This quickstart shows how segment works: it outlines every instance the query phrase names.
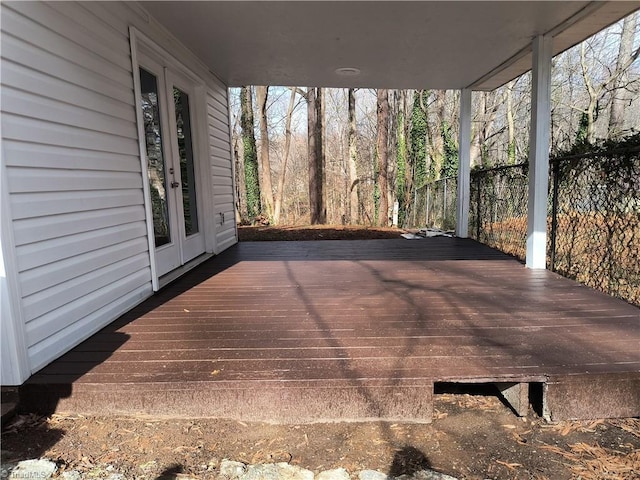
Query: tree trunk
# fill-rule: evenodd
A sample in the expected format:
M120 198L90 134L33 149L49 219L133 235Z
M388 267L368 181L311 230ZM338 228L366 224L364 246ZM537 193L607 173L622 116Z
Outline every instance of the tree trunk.
M256 97L259 113L259 124L261 141L260 142L260 179L262 204L264 208L264 212L271 222L273 217L274 207L273 192L271 176L270 157L270 148L268 130L267 112L268 86L256 86Z
M633 14L624 19L616 66L616 77L614 81L608 131L608 138L615 138L619 136L623 133L625 112L629 97L628 92L625 88L628 81L628 66L633 60L633 43L636 24L637 14Z
M254 132L254 121L253 116L251 87L241 87L241 126L243 147L246 192L247 202L247 213L250 221L254 221L261 211L260 188L256 144Z
M491 162L488 156L488 141L491 136L497 114L498 109L504 98L498 99L495 91L491 92L481 92L479 96L480 97L479 120L474 122L477 126L475 134L472 140L471 151L471 166L479 165L483 167L490 166Z
M309 87L307 93L308 123L308 150L309 172L309 190L310 224L325 224L326 214L324 210L323 183L322 132L321 109L322 97L321 89L317 89Z
M233 151L235 167L235 184L237 201L236 199L236 220L242 224L248 223L245 179L244 164L240 156L239 147L239 139L235 128L234 126L233 137Z
M582 121L583 125L578 133L578 140L585 140L590 144L595 143L595 123L599 114L599 88L594 87L593 83L588 70L588 61L586 57L586 42L581 43L580 59L583 78L589 99L587 109L584 113Z
M397 121L396 144L397 149L396 160L395 196L399 204L399 226L404 226L406 217L410 203L407 197L407 191L411 189L411 170L408 166L408 159L409 155L407 138L408 138L409 112L407 98L407 92L404 90L398 90L398 105L397 109L398 115Z
M289 104L285 124L285 138L284 155L278 182L277 190L275 198L274 215L274 223L279 225L283 201L284 199L284 191L286 171L289 157L290 155L291 137L292 135L291 130L292 116L295 105L295 100L296 90L292 88L291 91Z
M349 122L348 137L349 173L349 183L350 187L349 194L349 220L351 224L356 224L360 222L359 213L359 202L358 198L359 180L357 172L357 145L356 108L355 89L348 89L348 118Z
M388 226L388 136L389 112L388 93L388 89L377 89L377 140L378 174L379 203L378 216L377 222L379 226Z
M320 176L321 183L320 184L320 219L319 223L324 225L327 221L327 211L326 174L326 160L325 156L326 148L325 144L326 138L325 131L326 133L326 106L325 91L321 88L317 88L316 99L316 112L318 116L317 124L319 127L317 134L318 134L318 140L316 143L316 147L318 151L317 156L319 163L321 175Z
M513 108L513 89L516 81L512 81L507 84L507 116L508 138L508 150L507 152L509 164L516 164L515 127Z
M430 180L436 180L440 178L444 161L445 129L446 120L445 115L445 110L446 90L434 90L435 102L435 122L428 122L429 127L429 142L430 164L428 176Z
M393 213L394 205L397 199L395 193L395 188L397 176L398 152L397 146L398 142L397 134L398 128L397 124L399 116L399 106L398 102L399 90L389 90L389 111L388 134L388 157L387 162L388 166L387 173L387 195L389 210L389 224L393 226Z

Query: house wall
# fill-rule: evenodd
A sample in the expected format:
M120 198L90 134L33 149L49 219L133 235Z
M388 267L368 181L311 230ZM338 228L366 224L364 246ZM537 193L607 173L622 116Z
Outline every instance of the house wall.
M214 217L216 224L216 253L225 249L237 242L235 210L235 202L233 188L233 164L230 146L230 134L227 89L222 90L209 90L207 97L207 112L209 135L209 145L212 169L212 180L214 195L214 203L217 208Z
M201 173L210 177L204 184L213 186L206 210L228 220L222 225L213 220L208 250L218 252L236 242L233 208L231 164L226 88L136 3L2 2L2 36L2 172L7 190L2 194L8 208L3 208L3 264L15 270L2 281L0 292L15 308L7 310L2 306L3 347L6 333L13 333L17 362L27 368L5 367L5 352L3 348L2 384L17 384L74 346L153 293L142 173L137 132L129 31L132 25L201 76L207 91L211 155ZM19 354L21 338L25 353Z

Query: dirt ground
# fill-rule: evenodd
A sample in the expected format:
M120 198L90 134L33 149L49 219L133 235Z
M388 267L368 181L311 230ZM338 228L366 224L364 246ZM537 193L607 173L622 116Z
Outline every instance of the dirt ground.
M343 466L353 475L364 469L378 470L394 476L429 468L463 479L580 479L587 480L640 479L640 419L547 423L530 410L527 417L519 418L490 390L474 392L442 393L435 396L435 414L432 424L387 423L383 422L280 425L249 423L227 420L136 417L88 417L71 414L46 418L31 414L19 415L2 427L2 463L44 457L57 462L61 472L74 469L82 472L84 478L106 478L110 472L122 473L129 479L179 479L183 473L199 479L215 478L220 461L226 458L247 463L289 462L316 472ZM331 227L240 227L240 240L292 240L398 238L402 229Z
M376 239L387 239L400 238L400 235L407 231L397 228L375 227L343 226L341 225L323 225L319 226L284 226L280 227L262 226L238 226L239 241L295 241L318 240L353 240Z
M62 471L76 469L86 478L105 478L110 471L122 473L128 478L151 479L178 479L181 473L187 473L199 479L215 478L218 465L225 458L250 463L289 462L316 472L344 466L352 475L364 469L373 469L394 475L413 472L422 468L429 468L463 479L640 479L640 419L547 423L531 412L527 417L518 418L495 395L443 394L436 396L434 421L430 424L386 423L382 422L287 425L258 424L216 419L179 419L136 417L87 417L76 415L54 415L49 418L27 415L19 415L4 427L2 435L2 462L44 457L56 461Z

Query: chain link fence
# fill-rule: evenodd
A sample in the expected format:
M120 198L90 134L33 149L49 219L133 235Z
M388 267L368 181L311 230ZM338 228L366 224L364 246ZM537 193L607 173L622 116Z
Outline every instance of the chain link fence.
M548 249L547 262L550 269L586 285L640 306L640 154L640 146L635 145L624 149L606 150L551 159L548 209ZM525 260L527 231L528 173L527 163L472 172L470 188L469 237L521 259ZM413 204L406 221L416 227L425 226L449 230L455 228L457 183L454 177L431 183L416 191Z
M554 159L551 164L550 215L548 264L551 269L569 278L640 306L640 147L630 149L598 152Z
M404 228L420 228L425 227L438 228L445 231L455 230L456 219L457 177L448 177L427 184L420 188L414 191L414 197L405 221Z
M471 173L470 195L469 230L470 237L518 258L524 260L526 251L528 190L528 168L526 164L516 165L476 171Z

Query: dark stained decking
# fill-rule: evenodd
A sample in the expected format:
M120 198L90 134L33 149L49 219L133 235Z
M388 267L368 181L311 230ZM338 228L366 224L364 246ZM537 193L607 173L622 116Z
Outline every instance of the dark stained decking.
M93 413L116 412L229 417L249 420L294 421L373 418L430 420L433 382L542 382L548 416L555 419L640 415L640 310L626 303L599 293L550 272L529 270L516 260L468 239L435 238L424 240L394 240L242 243L201 265L33 376L22 390L26 405L32 408Z

